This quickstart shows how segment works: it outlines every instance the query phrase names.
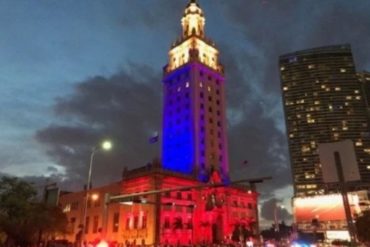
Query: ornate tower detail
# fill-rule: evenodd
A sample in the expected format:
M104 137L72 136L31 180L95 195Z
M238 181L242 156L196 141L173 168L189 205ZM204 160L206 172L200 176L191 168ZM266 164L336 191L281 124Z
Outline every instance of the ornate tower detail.
M189 4L185 10L184 15L181 21L182 26L183 30L183 37L188 37L194 35L196 35L200 37L204 37L204 31L205 19L203 15L203 11L200 8L198 4L197 5L194 1Z
M162 163L164 168L170 170L187 174L197 174L201 180L207 180L212 171L218 171L224 180L228 178L228 154L225 113L224 78L223 67L219 62L219 53L213 42L205 37L204 29L205 21L202 9L195 1L190 1L185 10L181 21L183 32L179 40L173 44L169 52L169 62L164 68L163 86L164 92L163 117L163 132Z

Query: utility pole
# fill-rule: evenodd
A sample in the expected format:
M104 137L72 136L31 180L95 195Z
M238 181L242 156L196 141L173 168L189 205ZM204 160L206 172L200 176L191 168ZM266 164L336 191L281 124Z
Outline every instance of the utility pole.
M348 198L348 195L346 183L344 179L343 169L339 152L334 152L335 164L337 169L337 173L339 181L339 185L342 196L343 202L346 218L348 229L350 236L351 247L352 246L356 246L356 231L355 226L353 222L350 206Z

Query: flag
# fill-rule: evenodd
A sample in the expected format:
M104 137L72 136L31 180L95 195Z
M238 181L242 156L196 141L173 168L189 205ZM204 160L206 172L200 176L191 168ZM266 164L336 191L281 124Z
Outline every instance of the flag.
M149 143L152 144L157 143L159 141L159 137L158 133L155 133L154 135L149 138Z

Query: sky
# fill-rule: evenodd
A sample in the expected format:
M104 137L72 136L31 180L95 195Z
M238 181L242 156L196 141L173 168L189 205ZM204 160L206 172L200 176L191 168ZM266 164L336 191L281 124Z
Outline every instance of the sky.
M167 62L167 53L171 45L181 34L180 20L188 0L112 0L108 1L88 0L0 0L0 7L0 131L0 174L24 177L40 185L48 178L59 183L64 190L80 190L86 180L89 156L92 147L102 139L109 137L114 141L114 149L109 153L99 153L94 162L93 185L99 185L118 180L124 167L133 168L145 165L160 153L160 145L148 145L148 137L161 129L162 87L161 80L163 67ZM213 39L220 51L221 62L225 65L228 128L231 178L236 179L257 177L269 175L274 179L258 187L261 197L261 217L267 222L273 218L274 204L282 204L287 207L279 213L284 220L291 219L290 203L292 195L291 176L281 96L278 62L279 55L313 47L347 43L351 43L357 71L370 70L370 1L364 0L351 1L343 0L321 1L289 0L198 0L206 16L206 35Z

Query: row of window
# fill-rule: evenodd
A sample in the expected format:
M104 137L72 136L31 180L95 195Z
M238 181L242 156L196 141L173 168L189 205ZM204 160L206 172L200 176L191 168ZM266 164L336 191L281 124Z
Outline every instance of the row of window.
M139 229L146 229L147 227L147 217L146 215L142 215L140 218L139 215L134 215L136 216L127 217L126 220L126 227L125 225L126 230Z
M190 193L183 194L182 192L175 192L177 193L171 192L173 193L169 192L165 192L164 195L164 197L170 198L173 197L180 200L185 199L191 201L192 199L192 194Z
M173 100L171 99L168 100L169 109L169 113L171 116L173 112L172 111L171 106L173 106ZM188 97L184 105L184 109L186 110L190 109L190 103L188 99ZM180 113L181 111L181 106L178 104L176 104L176 113ZM201 103L200 104L200 109L204 109L205 107L203 102ZM219 106L221 103L221 102L218 98L215 103ZM209 112L213 112L213 110L211 106L209 106L208 109ZM210 96L208 97L209 101L212 101L212 97ZM177 101L180 102L180 97L177 97ZM220 115L220 114L221 113L217 114Z
M167 80L166 82L170 85L176 84L177 83L183 81L189 80L190 76L190 72L189 70L184 73L180 74L179 73L177 77L172 79L173 80ZM207 78L209 82L210 81L215 81L218 86L220 84L220 80L215 78L211 75L209 74L205 74L204 71L200 70L199 72L199 76L202 78Z
M92 225L92 229L91 229L93 234L97 233L101 231L101 229L99 226L99 216L94 216L93 219ZM119 213L114 213L113 215L112 228L112 232L118 232L119 226ZM90 230L90 216L86 217L86 221L85 234L88 234ZM75 223L75 218L71 218L71 223L73 228Z
M182 217L175 217L171 222L169 217L165 217L164 222L163 228L166 229L171 229L169 228L178 229L192 229L193 227L192 218L188 218L186 222L186 224L183 220Z

